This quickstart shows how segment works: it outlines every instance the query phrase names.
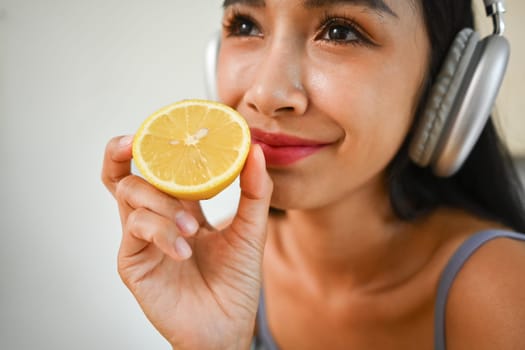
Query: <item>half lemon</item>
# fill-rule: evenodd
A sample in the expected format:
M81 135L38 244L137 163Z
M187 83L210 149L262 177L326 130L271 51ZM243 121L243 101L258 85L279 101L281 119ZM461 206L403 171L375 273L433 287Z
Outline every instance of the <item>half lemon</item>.
M191 99L173 103L152 114L144 121L135 135L132 148L135 165L147 181L160 190L181 199L196 200L209 199L217 194L233 182L242 170L250 148L251 140L249 128L245 120L237 111L221 103L205 100Z

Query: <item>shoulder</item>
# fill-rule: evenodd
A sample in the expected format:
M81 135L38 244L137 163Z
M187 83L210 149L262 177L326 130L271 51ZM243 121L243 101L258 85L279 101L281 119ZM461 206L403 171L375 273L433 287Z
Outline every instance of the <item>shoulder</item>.
M525 349L525 339L523 332L525 325L525 241L501 237L490 240L482 245L466 262L459 272L451 288L447 305L446 328L448 349Z

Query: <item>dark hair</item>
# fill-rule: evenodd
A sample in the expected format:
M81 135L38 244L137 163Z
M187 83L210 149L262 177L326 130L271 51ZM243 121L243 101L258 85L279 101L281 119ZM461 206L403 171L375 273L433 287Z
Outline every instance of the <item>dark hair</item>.
M429 168L421 168L410 161L408 154L409 136L389 166L388 171L388 178L392 204L398 216L403 219L410 220L440 206L446 206L466 209L474 214L491 220L495 220L517 231L525 232L525 215L523 189L510 155L500 139L490 117L476 144L461 169L451 177L445 178L436 177ZM433 81L437 76L439 69L456 34L465 27L475 28L471 0L419 0L431 46L431 54L427 85L415 119L416 124Z

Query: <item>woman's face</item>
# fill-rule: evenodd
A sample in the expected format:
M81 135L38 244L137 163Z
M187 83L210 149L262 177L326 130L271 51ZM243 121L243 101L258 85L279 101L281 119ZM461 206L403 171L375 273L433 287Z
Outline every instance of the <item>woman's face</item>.
M331 204L364 189L383 190L384 169L399 149L411 125L428 64L429 44L420 10L411 0L226 0L224 4L223 32L218 67L218 90L221 101L234 107L244 115L250 125L254 142L261 144L266 157L268 170L274 182L273 206L285 209L310 209Z

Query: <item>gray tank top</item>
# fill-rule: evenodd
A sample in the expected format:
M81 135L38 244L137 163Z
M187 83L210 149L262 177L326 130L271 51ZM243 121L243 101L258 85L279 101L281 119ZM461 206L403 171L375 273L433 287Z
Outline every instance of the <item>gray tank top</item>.
M452 257L443 271L439 281L435 305L434 334L434 350L446 350L445 320L445 312L448 295L451 286L458 272L471 255L481 246L485 243L495 238L502 237L525 241L525 235L507 231L497 230L487 230L475 234L469 238L460 246ZM252 343L251 350L279 350L274 340L268 327L264 294L262 290L261 293L257 315L258 332Z

